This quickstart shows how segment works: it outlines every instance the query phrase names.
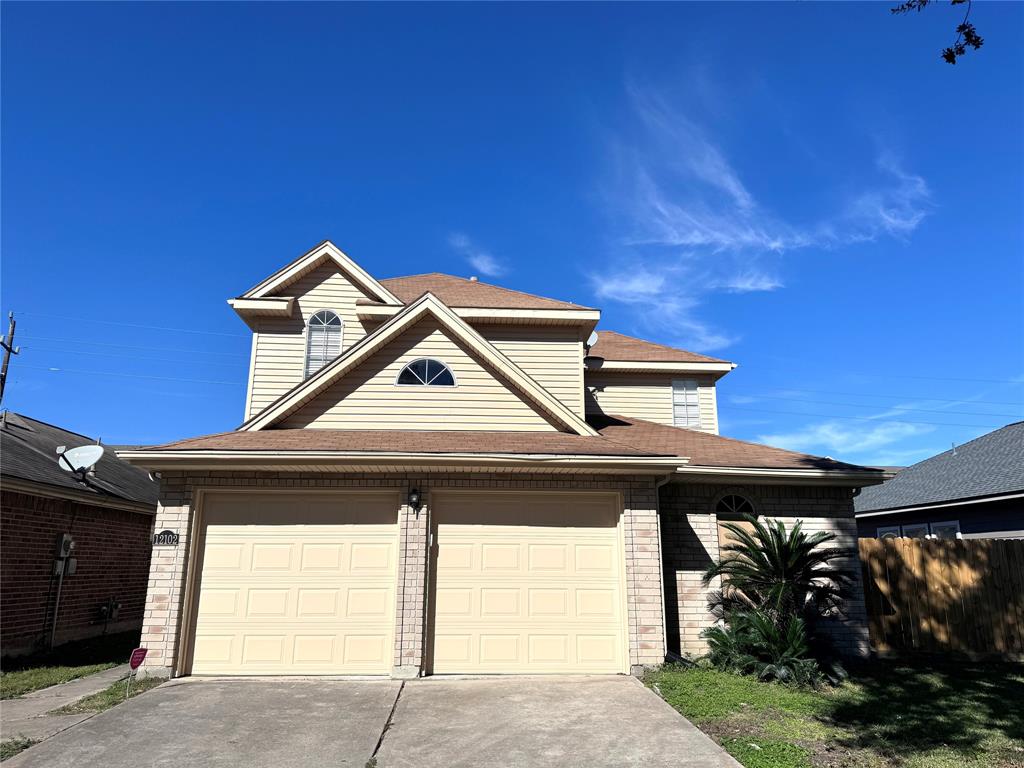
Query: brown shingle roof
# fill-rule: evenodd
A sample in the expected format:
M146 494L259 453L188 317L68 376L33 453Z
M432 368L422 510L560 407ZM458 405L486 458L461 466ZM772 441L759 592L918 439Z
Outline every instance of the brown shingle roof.
M510 454L648 457L688 456L690 466L848 471L869 470L865 468L828 459L627 417L605 416L590 420L601 436L580 436L557 432L437 431L287 429L229 432L187 439L147 449L153 451L318 451L446 454Z
M337 451L399 453L438 453L525 454L619 456L654 456L650 452L599 437L573 435L559 432L426 431L380 430L277 429L230 432L192 438L154 447L147 450L250 451Z
M590 348L588 355L614 361L673 362L698 362L723 363L727 361L639 339L616 332L598 329L598 342Z
M538 296L493 285L441 273L431 273L380 280L383 285L403 302L410 303L429 291L449 306L468 308L532 309L576 310L591 309L581 305Z
M631 417L617 416L604 416L590 419L592 425L602 436L622 445L641 449L656 455L676 455L689 457L689 466L784 469L811 469L841 471L875 471L867 468L833 460L692 430L664 425Z

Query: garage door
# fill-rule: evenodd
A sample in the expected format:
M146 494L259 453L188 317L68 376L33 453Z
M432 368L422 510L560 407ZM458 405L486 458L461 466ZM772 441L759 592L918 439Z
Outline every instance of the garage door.
M628 671L623 578L624 554L619 525L619 503L616 495L466 494L434 494L434 533L437 540L433 616L432 671L436 673L620 673Z
M209 494L203 500L205 526L191 668L192 674L383 674L391 672L394 631L398 497L394 494Z

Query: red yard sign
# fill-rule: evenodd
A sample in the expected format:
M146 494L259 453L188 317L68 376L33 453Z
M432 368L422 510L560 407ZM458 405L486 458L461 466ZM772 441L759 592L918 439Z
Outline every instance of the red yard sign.
M133 650L131 654L129 662L130 668L133 671L137 670L143 662L149 649L139 647Z

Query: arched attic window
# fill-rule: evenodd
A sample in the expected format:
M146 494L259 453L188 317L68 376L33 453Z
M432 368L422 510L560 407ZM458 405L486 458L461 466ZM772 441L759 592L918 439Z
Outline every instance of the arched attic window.
M455 378L450 369L443 362L433 359L421 358L411 362L404 367L397 377L396 384L406 386L437 386L448 387L455 386Z
M310 377L339 355L342 348L342 342L343 324L341 319L335 312L328 310L321 310L312 315L307 324L307 344L305 364L305 377Z
M747 497L737 494L728 494L723 496L718 500L715 510L716 516L720 519L735 521L740 520L746 515L757 516L753 503Z

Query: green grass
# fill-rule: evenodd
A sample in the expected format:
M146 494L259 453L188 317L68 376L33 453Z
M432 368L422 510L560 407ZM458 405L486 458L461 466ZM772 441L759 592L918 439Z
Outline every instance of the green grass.
M92 674L126 662L131 651L138 643L138 632L106 636L69 644L25 656L5 658L0 663L0 699L10 699L37 690Z
M645 681L673 706L716 739L747 768L770 766L785 768L856 766L915 768L1024 768L1024 665L998 664L921 665L878 661L864 667L840 687L818 691L801 690L709 669L667 666L648 675Z
M126 687L126 681L122 679L104 690L86 697L76 702L52 711L47 714L61 715L65 714L94 713L102 712L125 701ZM165 678L148 677L143 679L132 681L129 698L133 698L138 695L154 688L166 681Z
M18 754L29 747L38 742L27 738L19 737L0 742L0 762L4 761Z
M760 738L735 738L724 741L723 745L727 751L747 768L811 768L812 764L806 749L787 742Z

